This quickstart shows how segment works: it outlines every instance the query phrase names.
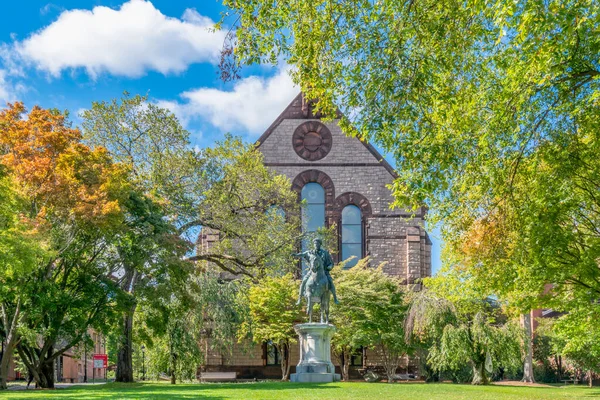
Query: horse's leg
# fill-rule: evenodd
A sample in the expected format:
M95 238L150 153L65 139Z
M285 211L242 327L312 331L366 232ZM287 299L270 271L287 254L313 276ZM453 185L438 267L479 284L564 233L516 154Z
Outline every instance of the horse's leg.
M330 301L330 296L329 292L327 293L326 294L326 300L325 298L326 304L325 310L326 316L326 322L328 325L329 321Z
M309 323L312 323L312 317L313 305L312 301L311 296L307 296L307 313L309 317Z
M327 290L321 297L321 323L329 323L329 293Z

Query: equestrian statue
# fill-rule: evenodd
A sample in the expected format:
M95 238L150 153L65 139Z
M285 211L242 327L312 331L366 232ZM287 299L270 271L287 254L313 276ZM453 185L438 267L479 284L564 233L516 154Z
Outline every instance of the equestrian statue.
M313 241L313 248L307 251L295 254L293 255L307 261L308 265L304 274L300 288L297 304L300 304L302 297L305 297L307 302L307 313L309 317L309 322L312 322L312 314L314 303L320 303L320 323L329 323L329 309L330 293L333 294L334 304L339 304L336 294L335 287L330 272L334 265L331 256L327 250L321 247L322 243L321 239L315 238Z

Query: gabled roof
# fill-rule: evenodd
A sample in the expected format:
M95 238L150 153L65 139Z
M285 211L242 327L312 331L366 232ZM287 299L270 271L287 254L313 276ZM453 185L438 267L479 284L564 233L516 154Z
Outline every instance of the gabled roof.
M257 147L260 147L262 144L281 123L284 119L321 119L322 115L318 112L314 112L314 102L307 100L301 91L291 102L259 138L257 142ZM398 175L394 169L370 143L357 138L355 140L359 140L393 177L397 179ZM338 109L338 119L342 116L341 112Z

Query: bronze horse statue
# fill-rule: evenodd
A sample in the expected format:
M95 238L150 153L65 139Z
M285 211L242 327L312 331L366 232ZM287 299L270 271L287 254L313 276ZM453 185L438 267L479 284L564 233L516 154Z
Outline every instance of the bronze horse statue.
M333 266L333 262L330 255L326 250L321 248L321 240L317 238L313 240L314 247L313 250L294 255L305 259L308 263L308 267L301 283L298 304L300 303L301 297L305 297L307 302L307 307L306 311L309 317L309 322L312 322L313 307L315 303L320 303L320 323L329 323L330 292L334 295L334 300L337 304L337 298L332 280L328 272Z
M320 323L329 323L329 312L330 294L331 290L328 278L325 274L324 267L322 262L316 262L308 269L308 279L307 281L304 295L307 301L307 313L309 317L309 322L312 322L313 307L315 303L320 303Z

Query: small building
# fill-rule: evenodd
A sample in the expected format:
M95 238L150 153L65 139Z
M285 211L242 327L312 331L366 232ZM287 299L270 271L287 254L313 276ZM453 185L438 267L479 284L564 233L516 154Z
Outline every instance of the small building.
M94 330L89 327L88 334L93 343L93 348L86 351L84 349L76 347L70 349L54 360L54 374L56 383L81 383L86 381L90 382L94 379L105 380L105 368L94 368L93 354L106 354L106 345L105 338ZM14 357L9 366L8 381L22 380L26 381L28 377L26 373L21 373L15 369ZM3 352L4 346L3 342L1 349Z
M258 139L257 147L263 155L266 166L289 178L300 199L308 203L303 216L305 230L314 231L320 227L338 226L339 253L334 256L336 262L356 257L346 265L351 268L359 258L369 257L373 266L385 262L384 271L399 278L406 284L416 283L420 279L431 275L431 242L425 228L426 209L422 207L415 212L390 208L393 198L388 186L398 176L393 168L372 145L358 139L344 135L338 124L339 120L324 122L303 94L299 94ZM279 356L273 346L265 342L262 347L258 346L247 351L234 349L232 357L207 352L206 371L238 371L238 377L275 378L280 377ZM351 359L353 370L379 364L378 356L367 349ZM200 248L210 246L209 242L219 240L215 232L204 232L199 243ZM298 349L296 345L291 351L292 373L298 361Z

